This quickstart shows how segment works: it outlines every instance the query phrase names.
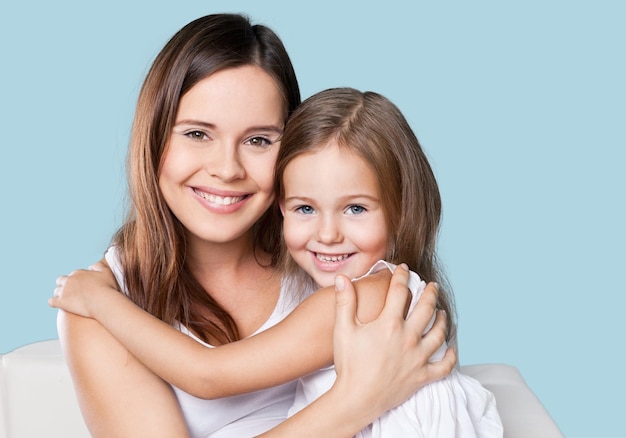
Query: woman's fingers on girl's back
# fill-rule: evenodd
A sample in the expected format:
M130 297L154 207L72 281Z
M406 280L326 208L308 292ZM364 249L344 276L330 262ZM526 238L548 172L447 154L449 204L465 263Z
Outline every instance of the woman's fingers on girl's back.
M421 336L427 328L435 314L438 296L438 288L437 284L432 282L427 284L415 307L411 313L407 318L407 323L409 327ZM445 338L445 317L443 323L444 323L443 330L444 337L439 344L440 346ZM434 327L430 329L432 331Z
M408 288L409 272L406 264L399 264L395 270L391 278L384 307L380 315L381 319L382 317L399 318L404 319L405 312L407 305L407 299L410 299L410 293Z

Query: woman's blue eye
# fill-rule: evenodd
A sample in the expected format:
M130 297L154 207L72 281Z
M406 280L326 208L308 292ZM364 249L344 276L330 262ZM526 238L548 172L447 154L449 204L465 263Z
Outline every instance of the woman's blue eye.
M360 214L366 211L365 207L364 207L360 205L352 205L348 207L347 212L349 214Z
M296 209L297 212L299 212L303 214L313 214L315 211L313 207L306 205L305 206L301 206Z

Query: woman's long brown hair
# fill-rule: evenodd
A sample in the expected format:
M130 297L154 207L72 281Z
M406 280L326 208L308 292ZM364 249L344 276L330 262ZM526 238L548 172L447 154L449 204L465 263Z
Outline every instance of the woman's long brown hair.
M273 31L263 25L252 25L246 17L234 14L216 14L200 18L188 24L176 33L157 56L146 78L139 95L129 148L127 167L130 202L127 220L114 237L114 244L118 247L129 297L142 308L169 324L178 322L188 327L206 341L224 343L236 340L240 337L234 320L210 295L191 274L185 263L186 245L184 227L173 215L164 200L158 185L159 172L173 126L181 97L201 80L218 71L248 65L258 66L274 78L284 97L286 119L300 102L299 88L290 59L281 41ZM275 265L280 249L280 214L273 206L252 228L255 251L267 252Z
M369 164L377 180L388 230L389 239L386 260L395 264L404 262L426 282L435 281L439 283L438 308L446 311L448 320L448 341L454 341L456 336L455 311L452 293L437 259L436 244L442 209L439 189L431 167L412 129L398 108L386 98L374 92L363 92L350 88L337 88L323 91L306 99L292 115L284 134L275 170L275 189L279 200L285 197L282 179L285 168L295 157L324 147L332 140L342 147L358 154ZM301 271L284 250L284 264L288 272L306 281Z

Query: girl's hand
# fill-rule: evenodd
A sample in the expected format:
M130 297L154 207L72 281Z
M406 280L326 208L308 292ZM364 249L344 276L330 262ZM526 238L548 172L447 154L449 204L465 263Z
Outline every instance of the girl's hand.
M47 301L50 307L57 308L85 317L94 318L93 309L96 304L99 294L114 292L118 294L117 283L113 274L105 262L101 261L93 265L87 270L78 270L74 271L68 275L63 275L57 278L53 296Z
M384 412L402 403L422 386L449 375L456 362L455 352L449 348L442 361L430 363L429 359L445 340L446 326L444 315L438 312L435 323L428 334L421 336L435 311L437 299L437 286L433 283L428 285L410 316L405 321L404 317L407 301L407 288L409 273L406 266L400 265L393 274L385 305L378 318L366 324L361 323L356 316L357 303L354 287L346 277L339 276L336 280L336 321L334 339L334 355L337 380L332 390L338 390L346 402L352 406L362 406L362 425L368 424Z

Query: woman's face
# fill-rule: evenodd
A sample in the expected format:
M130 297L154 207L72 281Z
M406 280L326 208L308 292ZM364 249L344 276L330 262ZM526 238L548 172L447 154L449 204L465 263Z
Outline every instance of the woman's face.
M231 242L245 235L273 202L273 170L284 125L285 106L280 91L272 78L260 68L251 65L219 71L200 81L182 97L159 176L159 186L171 211L186 228L190 239L196 238L207 242L224 243Z

